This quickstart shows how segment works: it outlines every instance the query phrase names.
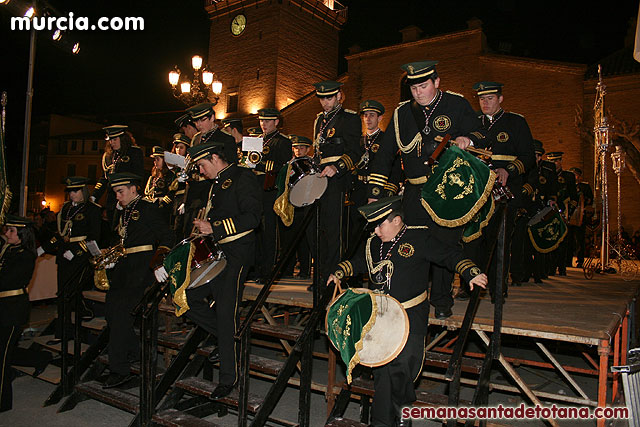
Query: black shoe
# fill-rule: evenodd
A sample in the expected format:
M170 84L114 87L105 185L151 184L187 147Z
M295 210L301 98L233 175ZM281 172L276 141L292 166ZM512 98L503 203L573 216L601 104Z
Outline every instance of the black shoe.
M307 291L312 292L313 292L313 285L314 284L310 285L307 287Z
M233 385L221 384L219 384L213 391L210 395L209 398L211 400L216 400L221 399L225 397L230 394L234 387Z
M469 300L470 296L468 292L465 290L460 290L455 297L455 299L457 299L463 301Z
M567 276L566 270L562 270L557 274L560 276Z
M404 418L399 418L396 422L395 426L398 427L411 427L412 425L412 419L410 418L402 419Z
M92 310L87 309L83 311L82 311L80 316L81 320L87 322L93 320L95 316Z
M125 384L133 379L133 375L129 374L127 375L123 375L115 373L111 373L106 379L103 383L103 389L108 389L117 387Z
M43 360L36 366L34 371L32 375L35 379L36 378L44 372L46 368L53 359L53 355L51 353L47 352L46 351L47 355L43 357Z
M46 342L46 345L53 346L61 343L62 340L59 338L54 338Z
M443 320L452 316L452 310L449 308L445 309L436 309L435 315L436 317L436 319Z
M218 347L215 347L209 354L207 357L207 360L212 363L214 363L219 362L220 358L219 351Z
M544 283L541 278L534 278L534 283L538 284L542 284Z

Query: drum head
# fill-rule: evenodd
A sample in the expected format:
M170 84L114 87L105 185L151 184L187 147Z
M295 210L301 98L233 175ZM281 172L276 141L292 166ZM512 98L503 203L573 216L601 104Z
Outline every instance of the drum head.
M190 283L186 289L193 289L208 283L220 274L225 268L227 263L226 258L222 257L223 258L210 260L200 263L200 267L192 269L190 273Z
M360 364L370 367L377 367L388 363L397 357L404 347L407 341L409 333L409 320L406 312L400 303L393 297L383 294L375 294L377 308L376 319L374 325L364 337L362 350L359 352Z
M296 207L301 207L309 205L313 203L322 196L326 189L328 181L326 177L320 177L316 174L309 174L301 177L290 189L289 199L292 205Z

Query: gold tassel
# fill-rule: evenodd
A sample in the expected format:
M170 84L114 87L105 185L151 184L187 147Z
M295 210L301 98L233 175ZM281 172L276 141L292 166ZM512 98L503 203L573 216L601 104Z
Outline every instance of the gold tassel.
M97 269L94 273L94 282L96 287L100 290L107 291L110 287L108 278L105 269Z

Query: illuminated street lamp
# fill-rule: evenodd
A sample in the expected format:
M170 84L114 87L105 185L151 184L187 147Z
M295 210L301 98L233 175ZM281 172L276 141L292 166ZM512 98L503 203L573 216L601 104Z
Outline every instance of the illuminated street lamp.
M172 87L174 96L188 106L208 101L217 104L219 96L222 91L222 82L219 81L214 73L208 70L206 65L203 64L203 57L196 55L192 57L191 64L193 71L193 76L190 80L186 79L181 80L181 70L176 66L168 73L169 82Z

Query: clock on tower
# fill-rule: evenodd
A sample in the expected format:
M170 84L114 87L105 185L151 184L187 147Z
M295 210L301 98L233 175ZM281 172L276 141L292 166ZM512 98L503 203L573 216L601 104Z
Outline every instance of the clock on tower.
M205 7L210 19L209 50L208 61L224 85L220 100L215 109L217 118L247 116L262 108L282 108L310 92L312 83L336 77L338 66L338 33L347 18L347 9L336 1L296 0L279 1L257 0L248 6L245 0L207 0Z

